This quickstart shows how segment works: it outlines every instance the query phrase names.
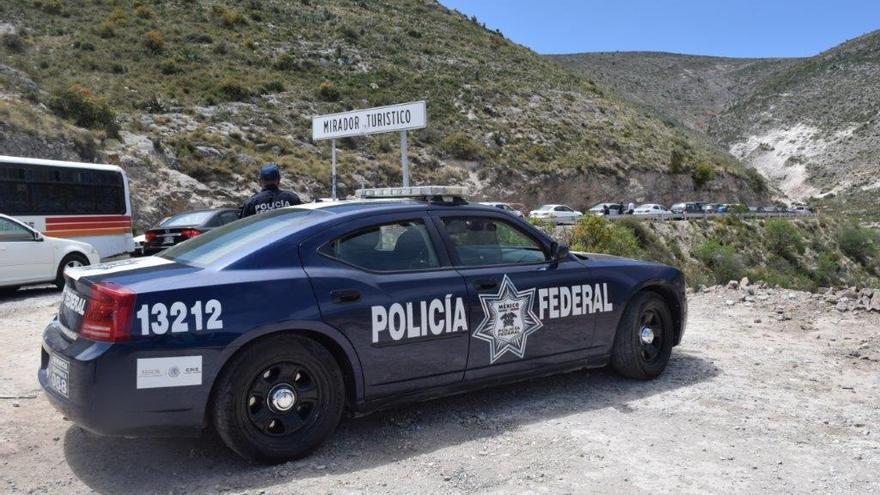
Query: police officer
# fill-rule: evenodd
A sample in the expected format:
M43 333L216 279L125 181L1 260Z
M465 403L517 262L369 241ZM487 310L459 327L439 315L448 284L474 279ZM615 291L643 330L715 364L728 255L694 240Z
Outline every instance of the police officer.
M262 188L260 192L253 196L245 202L240 211L239 218L244 218L256 214L268 212L280 208L301 204L302 202L298 196L292 192L279 189L279 185L281 177L279 167L274 163L267 163L261 168L259 181Z

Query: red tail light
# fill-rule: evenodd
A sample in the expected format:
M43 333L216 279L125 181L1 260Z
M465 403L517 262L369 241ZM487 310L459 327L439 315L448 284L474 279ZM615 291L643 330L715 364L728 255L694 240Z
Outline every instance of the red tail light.
M150 242L154 241L157 237L156 233L151 231L149 231L145 233L145 240L146 242Z
M197 236L201 234L202 232L198 230L194 229L184 229L181 233L182 237L185 239L189 239Z
M87 302L80 331L80 335L91 340L106 342L115 342L128 340L130 336L129 328L132 320L135 298L135 293L126 287L110 282L98 284L92 287L91 297Z

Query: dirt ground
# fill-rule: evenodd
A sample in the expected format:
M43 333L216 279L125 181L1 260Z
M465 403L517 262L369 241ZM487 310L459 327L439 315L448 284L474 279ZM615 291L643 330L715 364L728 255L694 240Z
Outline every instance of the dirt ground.
M344 422L333 438L310 458L274 467L254 466L239 459L214 436L194 440L101 438L81 431L48 405L36 381L41 331L58 306L59 292L48 289L27 290L13 299L0 300L0 475L0 493L342 493L512 493L880 493L880 312L840 311L817 295L779 290L758 290L745 301L744 291L712 288L691 297L688 326L683 344L675 349L667 372L653 382L626 381L605 370L577 372L414 405Z

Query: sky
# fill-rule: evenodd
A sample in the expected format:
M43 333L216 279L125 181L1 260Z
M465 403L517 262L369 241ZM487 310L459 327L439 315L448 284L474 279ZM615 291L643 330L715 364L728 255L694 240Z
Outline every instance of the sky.
M499 29L509 39L543 54L603 51L661 51L692 54L738 57L794 57L814 55L847 40L880 28L880 0L701 0L440 0L441 4L470 16L474 15L490 29Z

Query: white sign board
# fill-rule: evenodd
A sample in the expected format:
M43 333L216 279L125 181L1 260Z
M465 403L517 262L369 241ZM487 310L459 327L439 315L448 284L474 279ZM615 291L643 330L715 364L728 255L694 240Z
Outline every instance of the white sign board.
M342 113L322 115L313 117L312 126L312 139L315 141L388 132L401 131L426 127L427 121L426 105L425 101L413 102L351 111Z

